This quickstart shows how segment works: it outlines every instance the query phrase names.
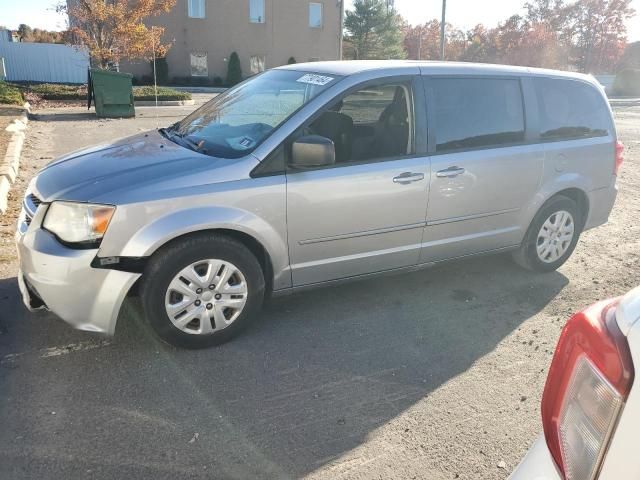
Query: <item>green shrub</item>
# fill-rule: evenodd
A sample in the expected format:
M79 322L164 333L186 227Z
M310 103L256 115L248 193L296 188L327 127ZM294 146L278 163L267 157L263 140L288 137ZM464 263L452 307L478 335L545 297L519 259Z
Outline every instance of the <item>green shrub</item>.
M229 59L228 63L227 84L232 86L242 81L242 73L240 61L237 52L232 52Z
M0 104L21 105L25 102L24 101L22 94L19 89L6 83L7 82L0 81Z
M166 87L157 87L158 101L185 100L191 100L192 97L191 93L178 91L174 89ZM133 91L135 100L148 101L154 101L155 97L154 86L141 86L139 87L134 87Z
M628 96L633 96L640 95L640 69L625 69L617 74L613 85L612 90L615 95Z
M153 85L153 76L144 74L145 75L135 76L133 77L132 82L133 85Z
M157 84L161 85L165 85L169 83L169 71L168 64L166 58L162 57L155 60L156 68L156 78ZM152 71L153 73L153 59L150 63Z
M287 63L290 64L296 64L297 62L296 60L293 56L289 58Z
M209 86L213 83L209 77L195 76L187 76L183 77L177 76L179 77L173 77L171 82L173 85L192 86Z
M82 85L39 84L25 87L30 91L36 94L46 100L85 100L87 96L87 85ZM187 92L182 92L166 87L158 87L158 100L189 100L193 97ZM155 100L154 87L152 86L137 86L133 88L135 100Z

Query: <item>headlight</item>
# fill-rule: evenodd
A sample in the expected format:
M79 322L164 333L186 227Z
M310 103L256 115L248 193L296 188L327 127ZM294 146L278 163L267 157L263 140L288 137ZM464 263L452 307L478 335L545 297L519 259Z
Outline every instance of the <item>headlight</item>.
M71 243L97 243L104 235L115 210L114 206L56 201L49 206L42 227L57 236L61 241Z

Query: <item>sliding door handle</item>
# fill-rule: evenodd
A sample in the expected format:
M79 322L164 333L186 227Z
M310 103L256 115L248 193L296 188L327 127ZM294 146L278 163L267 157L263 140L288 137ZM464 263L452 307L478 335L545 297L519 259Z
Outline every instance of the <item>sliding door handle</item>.
M440 171L436 172L436 177L441 178L451 178L465 173L465 169L461 167L453 166Z
M394 183L404 184L408 184L413 182L420 181L424 179L424 174L420 173L408 172L404 172L399 175L393 178Z

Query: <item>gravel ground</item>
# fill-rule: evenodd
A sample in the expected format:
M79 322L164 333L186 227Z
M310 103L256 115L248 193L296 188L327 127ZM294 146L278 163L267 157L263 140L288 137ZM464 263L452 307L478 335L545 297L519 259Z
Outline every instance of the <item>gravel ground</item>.
M268 305L260 322L235 341L215 349L193 352L175 350L155 341L141 321L140 303L134 300L124 307L115 340L73 331L49 314L28 314L19 302L15 276L17 266L12 238L20 198L29 178L45 163L66 151L175 121L189 109L160 109L157 121L149 108L135 120L95 120L78 110L40 111L40 120L29 123L21 173L11 200L11 210L0 222L0 478L262 478L367 479L375 478L468 479L505 479L540 431L539 403L548 365L560 330L570 313L599 299L622 294L640 281L640 107L619 107L615 111L619 133L628 150L619 181L620 193L609 224L584 234L572 258L557 272L537 276L514 267L506 256L479 258L397 277L388 277L276 299Z

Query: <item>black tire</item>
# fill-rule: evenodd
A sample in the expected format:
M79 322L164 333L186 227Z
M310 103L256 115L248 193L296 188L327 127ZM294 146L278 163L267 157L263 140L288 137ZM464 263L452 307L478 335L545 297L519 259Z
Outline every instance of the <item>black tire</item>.
M265 283L263 271L257 259L245 245L227 236L211 233L193 234L162 248L152 256L144 271L141 295L146 319L160 338L171 345L182 348L193 349L205 348L223 343L230 340L243 330L255 317L262 305L265 292ZM218 259L232 263L243 273L247 284L247 301L239 316L227 328L207 334L194 334L183 332L172 323L165 309L165 296L170 283L180 270L193 263L205 259Z
M538 211L531 224L519 249L513 253L513 258L516 263L526 269L539 272L549 272L557 269L566 262L573 252L576 246L583 228L583 215L575 201L562 195L558 195L548 200L546 204ZM574 233L570 245L563 255L553 262L546 262L539 258L537 251L537 237L544 223L552 214L563 210L569 212L574 220Z

